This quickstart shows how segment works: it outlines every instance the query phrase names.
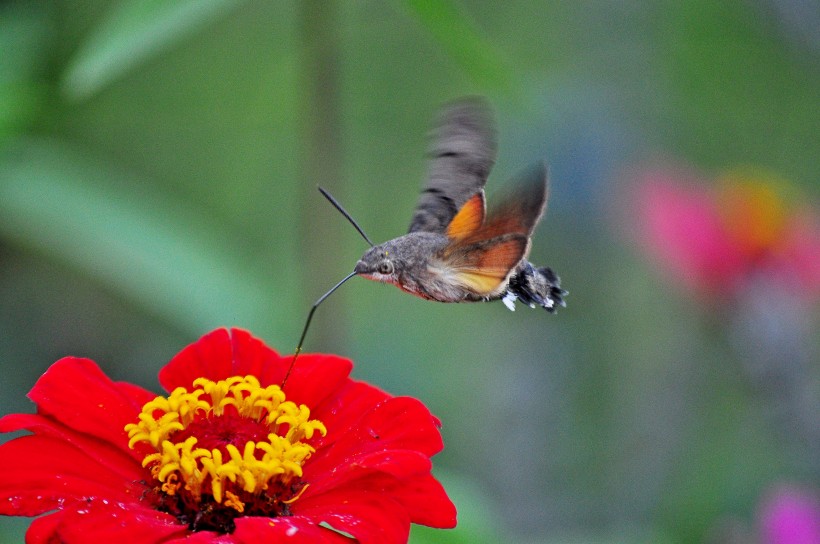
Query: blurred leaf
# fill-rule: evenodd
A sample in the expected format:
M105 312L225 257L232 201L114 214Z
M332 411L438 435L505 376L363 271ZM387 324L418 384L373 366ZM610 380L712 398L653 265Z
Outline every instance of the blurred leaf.
M25 532L28 528L31 522L31 518L15 517L9 517L3 516L2 521L0 524L0 544L14 544L26 541L25 540Z
M528 539L524 541L517 541L517 544L672 544L677 542L664 534L649 532L639 527L631 527L627 530L617 531L612 529L590 533L579 532L574 535Z
M232 251L236 243L183 202L139 188L148 185L102 167L55 142L23 141L6 149L5 157L0 157L0 236L41 251L83 271L109 287L193 334L199 334L206 329L226 324L261 328L283 313L263 311L270 308L258 301L273 298L264 280L253 273L254 267Z
M0 82L19 81L31 78L36 70L44 64L49 26L48 22L48 12L35 5L23 5L17 3L0 7L0 50L4 52L0 57Z
M451 0L404 0L405 5L448 53L467 73L478 84L508 94L513 91L512 74L496 48L491 45L458 7Z
M208 23L222 16L237 4L239 0L124 0L114 6L80 47L66 69L62 82L63 90L69 98L77 100L87 98L126 73L141 62L189 36Z
M49 12L45 6L17 3L0 7L0 49L3 53L0 57L0 138L12 133L36 117L45 98L44 86L37 81L38 71L44 67L49 39Z
M723 383L719 369L713 369L709 388L718 387L722 389L700 391L704 404L697 431L699 440L689 441L675 466L675 472L669 479L669 487L659 506L660 517L670 531L674 530L679 536L693 542L702 542L709 530L734 515L752 510L758 491L777 474L785 472L785 466L775 440L760 417L748 410L742 391L734 391L731 376Z
M0 139L13 134L17 132L35 117L41 110L45 94L40 86L27 83L14 84L10 83L0 83Z
M670 4L663 17L676 23L669 26L670 31L657 34L659 51L668 51L664 58L669 88L668 100L674 105L666 122L676 127L667 146L681 156L716 169L724 169L726 164L754 161L797 181L816 186L820 155L817 151L817 128L820 124L817 92L820 76L816 57L798 55L778 33L762 31L774 22L754 10L740 9L732 3L698 0Z

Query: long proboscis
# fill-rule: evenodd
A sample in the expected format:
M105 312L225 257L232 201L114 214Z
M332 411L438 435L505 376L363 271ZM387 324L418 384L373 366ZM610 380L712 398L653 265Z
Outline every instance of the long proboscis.
M314 314L319 305L343 284L357 273L352 272L348 275L323 295L313 304L309 313L291 362L287 372L280 386L283 389L294 367L297 358L300 353L308 330Z
M375 245L364 232L362 228L358 224L333 196L319 185L318 189L323 196L348 220L371 247Z

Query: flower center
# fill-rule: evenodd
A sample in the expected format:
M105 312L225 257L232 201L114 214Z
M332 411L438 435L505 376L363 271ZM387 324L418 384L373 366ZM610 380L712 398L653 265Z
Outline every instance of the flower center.
M317 431L324 437L327 428L319 421L310 419L309 407L285 400L285 393L276 384L263 388L254 376L234 377L215 382L203 378L195 379L192 392L180 386L167 397L160 396L144 405L138 422L126 425L130 449L144 448L147 453L141 464L150 470L157 483L154 489L159 508L176 516L193 530L214 530L227 533L233 530L233 520L240 515L276 516L289 514L289 505L299 497L308 484L301 480L303 464L315 450L307 443Z

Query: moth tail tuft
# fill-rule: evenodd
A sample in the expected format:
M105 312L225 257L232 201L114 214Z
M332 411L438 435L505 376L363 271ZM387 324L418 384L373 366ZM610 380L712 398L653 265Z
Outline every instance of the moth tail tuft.
M550 313L556 313L558 306L566 307L564 297L569 293L560 287L560 277L549 267L536 268L530 262L525 262L512 276L509 281L507 295L504 302L513 296L530 307L540 306Z

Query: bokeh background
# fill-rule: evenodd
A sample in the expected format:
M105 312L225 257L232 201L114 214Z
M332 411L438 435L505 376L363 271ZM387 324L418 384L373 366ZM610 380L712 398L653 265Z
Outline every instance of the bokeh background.
M489 196L519 169L543 158L551 165L552 192L548 212L536 234L530 260L554 267L570 292L567 309L554 316L521 307L512 314L502 304L446 305L422 301L389 287L354 278L319 309L304 347L351 357L355 376L398 394L420 397L442 420L445 449L435 460L437 472L460 509L460 527L454 531L413 530L415 543L649 543L758 542L762 502L773 487L797 485L811 493L819 484L817 297L797 291L773 312L756 312L732 295L710 299L677 282L640 243L635 187L647 165L669 164L695 174L707 192L723 172L745 165L764 170L816 217L820 158L820 9L817 2L798 0L572 2L443 0L242 2L238 0L5 1L0 9L0 414L33 409L24 395L47 367L65 354L92 357L111 376L157 390L156 371L181 348L217 326L241 326L283 352L293 351L310 304L350 270L367 246L314 188L320 183L334 193L375 241L405 233L425 172L426 133L440 104L465 94L484 94L497 109L500 157L488 184ZM28 520L1 518L0 542L21 542ZM751 337L775 355L757 358Z

